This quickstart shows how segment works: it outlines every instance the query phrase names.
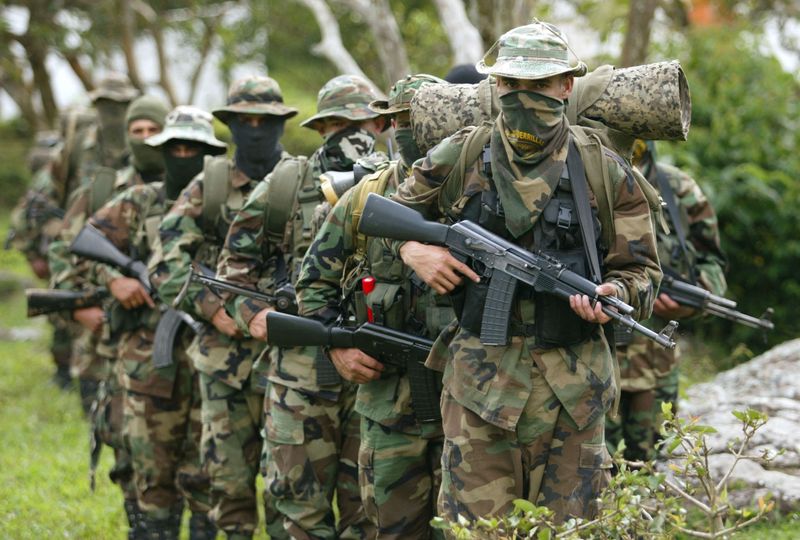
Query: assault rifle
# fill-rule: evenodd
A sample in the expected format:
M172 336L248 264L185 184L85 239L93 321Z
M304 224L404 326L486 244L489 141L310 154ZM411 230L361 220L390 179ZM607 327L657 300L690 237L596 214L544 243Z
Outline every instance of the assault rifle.
M96 306L100 306L109 295L107 289L102 287L89 291L74 291L54 289L25 289L27 304L27 318L59 312L71 312L78 309Z
M753 328L760 328L766 330L774 330L774 324L771 320L773 309L769 307L759 319L736 310L737 303L729 299L713 294L702 288L691 284L683 280L677 272L667 267L662 267L664 274L659 292L665 293L679 304Z
M89 223L83 227L70 246L70 251L75 255L98 262L108 264L121 270L125 274L138 280L145 289L148 294L153 295L153 289L150 283L148 270L144 262L136 260L121 252L105 235ZM155 368L162 368L172 365L174 361L172 355L174 342L180 328L185 323L196 333L202 329L202 324L194 320L190 315L167 306L162 303L159 307L161 314L155 333L152 363Z
M297 314L297 306L294 288L289 283L278 288L273 296L260 291L215 278L213 270L201 264L193 263L191 272L172 304L176 309L184 299L191 283L200 283L210 288L219 295L220 291L229 293L239 296L243 296L274 305L278 311L293 314Z
M371 323L365 323L355 328L336 326L329 327L315 320L277 312L269 312L267 316L267 335L269 344L283 348L303 346L313 346L333 348L357 348L383 363L396 368L409 377L412 402L416 417L422 423L442 421L439 405L439 392L436 381L437 374L423 365L433 345L433 341Z
M540 252L532 253L467 220L448 225L425 220L417 211L375 194L369 194L359 224L359 232L372 237L382 237L400 240L411 240L448 247L454 255L462 260L471 259L480 263L482 277L490 279L481 326L481 343L488 345L507 345L512 302L519 281L533 287L537 292L546 292L567 300L572 295L586 295L602 304L602 311L618 323L651 339L663 347L671 349L676 346L672 336L679 323L671 321L659 334L640 324L631 317L634 308L613 296L596 295L597 284L573 272L554 258Z

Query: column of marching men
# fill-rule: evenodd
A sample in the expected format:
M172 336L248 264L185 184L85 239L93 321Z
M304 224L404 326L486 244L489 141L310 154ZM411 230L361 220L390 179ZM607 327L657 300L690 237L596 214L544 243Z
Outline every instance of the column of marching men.
M567 121L567 105L576 78L586 74L586 65L570 58L566 36L555 26L539 22L504 33L476 68L494 84L500 112L493 122L464 127L433 146L415 138L409 109L419 89L449 82L427 74L410 75L392 85L385 100L362 78L348 74L331 79L318 92L317 113L300 125L323 136L323 143L310 157L289 155L280 142L287 121L299 112L285 102L277 80L254 75L232 83L225 104L209 112L183 104L170 111L158 98L139 94L123 76L110 75L91 96L93 109L65 114L57 159L42 168L44 194L65 211L44 255L33 240L22 246L35 269L46 254L52 288L70 290L107 289L105 304L77 308L56 319L74 337L73 364L96 444L112 447L115 460L110 477L122 490L131 539L178 539L184 510L190 510L188 538L252 538L259 522L256 477L263 476L266 529L271 538L441 538L429 523L437 515L452 521L506 513L518 497L551 508L557 520L595 515L598 495L610 478L609 447L624 437L632 458L652 458L661 402L676 400L676 356L644 340L618 340L615 357L608 315L587 296L574 295L567 301L522 285L515 291L506 344L485 345L480 338L489 285L480 265L453 256L446 247L365 236L357 229L369 194L387 197L421 212L426 219L448 224L468 219L525 249L546 252L597 283L597 294L616 297L632 307L634 318L682 319L696 314L658 291L663 266L719 295L726 290L715 215L696 182L678 170L657 164L652 145L639 140L632 153L599 144L610 139ZM349 346L279 348L269 345L268 317L281 290L295 290L293 312L329 325L372 323L435 342L420 377ZM73 254L69 249L86 226L100 232L113 248L145 266L144 278L110 262ZM657 229L651 190L676 201L667 218L672 231ZM376 140L390 127L399 152L391 158L375 150ZM350 172L352 188L337 191L323 173ZM214 136L213 116L230 129L234 151ZM238 293L195 278L196 272L243 288ZM621 386L620 416L605 422Z

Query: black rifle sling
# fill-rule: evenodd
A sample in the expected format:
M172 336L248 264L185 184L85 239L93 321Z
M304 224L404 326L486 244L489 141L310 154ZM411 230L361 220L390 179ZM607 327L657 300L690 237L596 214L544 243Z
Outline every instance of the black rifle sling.
M597 243L589 200L588 186L583 163L573 138L570 137L567 159L567 165L573 197L575 204L578 223L580 229L587 258L589 263L592 281L598 284L602 283L602 276L599 257L597 249Z
M655 173L656 184L666 204L669 216L682 253L687 264L689 277L691 284L697 284L696 277L693 261L689 254L686 239L686 231L684 230L677 202L677 197L664 172L653 160L652 167Z

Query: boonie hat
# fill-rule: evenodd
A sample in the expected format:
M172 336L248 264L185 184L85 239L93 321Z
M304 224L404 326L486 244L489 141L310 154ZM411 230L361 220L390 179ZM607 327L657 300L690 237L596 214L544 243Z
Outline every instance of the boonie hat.
M571 73L578 78L587 72L587 65L577 59L575 65L569 62L569 47L566 36L554 25L539 21L531 24L515 28L502 35L476 65L477 71L490 75L532 80L545 78L561 74Z
M212 148L212 154L222 154L227 150L227 144L215 138L212 123L212 114L193 106L182 105L175 108L167 115L163 131L146 139L145 143L150 146L157 147L174 140L192 141L202 143Z
M213 115L226 124L230 121L232 114L270 115L282 117L286 119L293 117L298 113L297 109L284 104L281 90L279 84L274 79L264 76L249 76L233 82L229 90L226 106L218 108L212 111Z
M121 73L115 72L111 72L98 83L97 87L88 94L91 101L93 103L100 99L106 99L118 102L129 102L140 95L140 91L134 87L127 76Z
M447 84L447 81L431 75L425 74L418 74L414 75L410 75L405 78L398 81L391 87L387 100L373 100L368 106L371 110L382 115L388 115L410 110L410 103L417 90L421 87L428 84Z
M380 115L369 108L369 104L379 96L367 81L360 76L352 75L341 75L330 80L319 90L317 101L317 114L302 122L301 126L314 129L317 122L330 117L339 117L355 121L368 120Z

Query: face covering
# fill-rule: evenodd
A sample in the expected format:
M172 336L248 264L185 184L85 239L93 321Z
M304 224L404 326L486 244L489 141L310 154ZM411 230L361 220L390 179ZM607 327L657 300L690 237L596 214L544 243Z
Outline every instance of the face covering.
M189 157L178 157L173 155L169 146L166 146L163 151L163 157L166 171L165 180L166 195L169 200L176 200L182 191L194 177L203 170L204 158L208 150L205 145L197 144L199 151L196 155Z
M368 131L357 126L350 126L331 134L327 135L323 145L317 154L319 158L322 171L347 171L352 170L353 166L358 159L373 153L375 142L375 136Z
M564 101L531 91L517 90L506 94L499 98L505 126L504 135L514 150L516 157L515 161L534 163L540 159L551 154L554 150L562 147L568 132L568 123L565 116L566 105Z
M398 145L403 161L406 165L410 166L417 160L423 156L423 154L419 148L413 136L412 128L408 127L404 128L397 127L395 130L395 139Z
M260 125L255 127L251 125L234 118L229 125L236 148L234 159L236 166L250 178L260 180L270 172L280 159L282 148L279 141L283 133L285 120L281 118L266 116Z
M128 104L100 98L94 105L98 113L98 143L102 164L109 167L117 168L123 166L122 162L128 150L126 144L126 133L127 129L125 118Z
M132 139L128 138L128 143L131 153L131 163L134 167L142 176L147 181L157 180L157 176L164 172L164 163L163 154L160 149L145 144L144 140L138 139Z

